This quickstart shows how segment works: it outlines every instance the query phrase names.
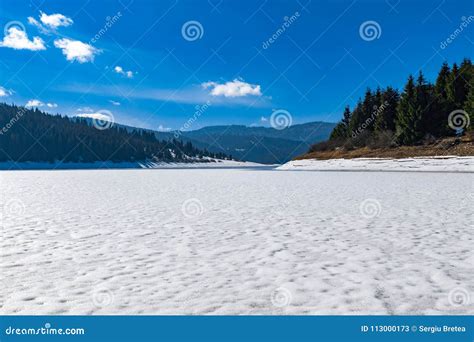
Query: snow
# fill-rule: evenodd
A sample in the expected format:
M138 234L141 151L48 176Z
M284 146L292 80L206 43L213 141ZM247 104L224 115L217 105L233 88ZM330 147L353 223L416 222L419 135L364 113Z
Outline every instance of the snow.
M376 158L335 159L325 160L308 159L291 161L279 167L278 170L296 170L319 171L413 171L436 172L474 172L474 157L443 156L441 157L421 157L398 159Z
M300 172L257 169L164 169L128 170L0 171L0 212L3 218L0 247L0 314L412 314L474 314L473 198L474 178L473 173L357 172Z

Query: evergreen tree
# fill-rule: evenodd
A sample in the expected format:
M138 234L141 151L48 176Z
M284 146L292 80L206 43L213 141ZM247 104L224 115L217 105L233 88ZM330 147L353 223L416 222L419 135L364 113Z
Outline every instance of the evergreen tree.
M448 109L451 110L449 111L461 108L466 96L465 82L461 76L460 70L456 63L454 63L450 74L448 83L447 92L449 102L453 104L453 107Z
M376 113L377 108L377 104L375 100L375 94L372 93L370 89L367 89L362 103L363 119L362 127L365 131L365 129L372 130L374 129L374 124L375 118L374 113Z
M464 110L468 113L470 124L466 129L467 130L472 130L474 126L474 77L471 77L469 86L469 90L467 98L464 104Z
M349 124L349 128L348 132L349 136L353 138L355 136L360 133L361 128L362 130L362 125L364 122L364 114L362 108L362 103L360 99L359 100L353 111L351 115L351 119Z
M450 133L447 123L448 123L448 115L455 107L454 102L450 98L448 94L448 88L450 83L451 71L448 64L444 62L440 70L435 83L434 88L434 95L432 111L433 111L433 120L436 125L431 129L431 133L436 136L442 136Z
M408 145L414 144L421 139L422 134L420 130L420 127L422 116L421 108L417 104L417 97L415 84L413 76L410 75L402 93L399 104L397 108L396 127L396 134L401 144Z
M420 135L431 134L439 124L433 120L432 111L433 87L426 82L427 81L420 70L415 89L416 95L416 107L420 109L421 121L419 129L421 130Z
M344 110L342 121L342 122L347 129L348 129L351 119L351 115L350 107L348 106L346 106Z
M469 93L471 80L474 76L474 67L469 59L464 59L461 64L460 67L459 71L460 83L462 84L462 88L459 93L459 97L458 101L460 104L464 104L464 103L467 99Z
M399 100L399 94L396 90L391 87L387 87L382 93L380 106L384 106L382 107L377 117L375 124L375 129L377 132L390 131L395 132L395 120L397 112L397 107Z
M342 139L346 139L349 135L349 126L351 119L351 114L350 107L346 106L344 110L343 117L341 121L336 126L333 130L330 135L330 140Z

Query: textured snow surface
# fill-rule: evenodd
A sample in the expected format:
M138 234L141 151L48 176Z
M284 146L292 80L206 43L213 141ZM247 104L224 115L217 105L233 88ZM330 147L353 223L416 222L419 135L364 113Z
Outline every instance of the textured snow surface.
M280 170L304 170L327 171L409 171L454 172L474 172L474 157L441 156L443 157L431 157L415 158L395 159L373 158L340 159L320 160L313 159L293 160L277 168Z
M0 314L474 314L473 198L474 173L303 172L264 170L81 170L59 171L0 171L0 210L3 220L0 249Z

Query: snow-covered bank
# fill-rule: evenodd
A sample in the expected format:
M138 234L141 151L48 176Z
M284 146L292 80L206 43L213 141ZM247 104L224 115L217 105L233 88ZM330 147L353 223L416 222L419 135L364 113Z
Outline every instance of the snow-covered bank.
M419 157L400 159L370 158L342 159L338 159L320 160L312 159L294 160L280 166L276 170L294 170L317 171L411 171L434 172L474 172L474 157L443 156L441 157Z
M149 161L145 162L116 162L108 161L104 162L82 163L68 163L56 162L52 163L24 162L0 162L0 170L68 170L75 169L79 170L84 169L175 169L180 168L187 169L194 168L198 169L205 168L235 168L258 167L267 167L269 166L256 163L230 160L222 160L214 159L214 161L202 162L172 162L174 163Z

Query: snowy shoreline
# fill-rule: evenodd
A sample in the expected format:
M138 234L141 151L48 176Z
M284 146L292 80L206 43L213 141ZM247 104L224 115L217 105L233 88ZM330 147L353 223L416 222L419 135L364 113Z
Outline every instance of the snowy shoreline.
M204 162L182 163L174 162L170 163L166 162L154 162L150 161L146 162L116 162L108 161L104 162L82 163L66 163L56 162L52 163L24 162L0 162L0 171L37 170L86 170L109 169L199 169L232 168L243 168L266 167L270 166L251 162L244 162L229 160L217 160L216 158L215 162Z
M444 156L438 157L418 157L398 159L382 158L364 158L319 160L313 159L293 160L276 168L277 170L292 171L394 171L427 172L474 172L474 157Z

